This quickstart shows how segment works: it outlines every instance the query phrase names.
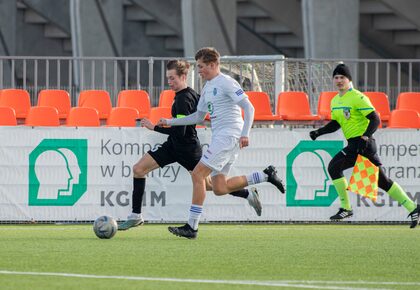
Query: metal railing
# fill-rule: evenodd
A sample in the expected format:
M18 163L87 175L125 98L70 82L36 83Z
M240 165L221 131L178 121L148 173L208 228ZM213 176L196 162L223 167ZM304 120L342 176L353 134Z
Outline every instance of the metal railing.
M361 91L378 91L386 93L390 99L391 108L395 108L396 100L398 96L401 92L414 91L420 91L420 60L416 59L348 59L343 60L333 59L329 60L321 59L286 59L285 71L286 79L284 89L294 91L298 90L307 92L310 98L312 109L315 109L320 91L335 91L332 80L332 72L335 66L339 63L346 63L350 68L352 74L354 87Z
M114 106L119 91L129 89L140 89L148 91L153 105L157 105L160 92L168 88L165 76L165 68L167 61L173 58L159 58L151 57L147 58L83 57L8 57L0 56L0 89L11 88L21 88L30 91L32 104L36 105L38 92L43 89L64 89L70 93L72 100L72 105L76 105L79 92L83 90L94 89L101 89L106 90L110 93ZM281 60L282 56L257 56L253 57L222 57L222 70L236 78L240 82L245 85L246 89L272 91L272 95L280 91L280 70L275 71L276 63ZM202 86L193 59L188 59L192 65L189 78L190 86L199 91Z
M245 90L266 91L270 96L274 107L279 92L284 91L304 91L309 95L312 111L316 112L318 97L320 92L334 90L332 79L332 71L339 62L344 62L350 66L352 73L354 86L361 91L383 91L389 96L391 107L394 108L398 94L405 91L420 91L420 60L414 59L353 59L343 60L333 59L329 60L321 59L287 59L279 55L273 56L237 56L221 57L221 63L222 71L237 79ZM110 94L114 106L119 91L127 89L142 89L147 91L151 98L152 105L157 105L160 92L168 88L165 76L165 68L167 61L173 58L151 57L26 57L21 56L13 57L0 56L0 89L11 88L23 88L30 92L32 104L36 105L38 92L42 89L63 89L68 91L72 99L72 105L76 107L79 91L90 89L100 89L107 90ZM189 77L190 86L199 92L203 84L198 76L194 59L188 59L192 65Z

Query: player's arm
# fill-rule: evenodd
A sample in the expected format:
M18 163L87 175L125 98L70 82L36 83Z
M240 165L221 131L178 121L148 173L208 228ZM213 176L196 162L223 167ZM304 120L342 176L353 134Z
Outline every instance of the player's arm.
M207 113L206 111L199 111L199 110L183 118L175 119L177 118L167 119L163 118L159 120L157 126L163 126L167 125L172 126L179 126L192 125L197 124L203 122Z
M159 120L157 126L167 126L165 125L174 126L181 126L197 124L203 122L207 113L206 107L207 108L203 97L201 97L198 103L197 107L197 111L189 115L182 118L177 118L167 119L163 118Z
M358 111L368 119L369 119L369 123L367 128L361 137L365 136L368 138L364 138L362 139L366 139L370 138L377 129L380 123L380 121L379 117L369 99L369 98L362 94L361 94L360 98L358 98L355 102L355 106Z
M175 116L177 119L182 118L184 118L194 112L193 108L194 109L190 98L189 98L185 95L184 94L182 98L177 98L174 105L175 106L175 110L177 115ZM171 127L172 131L172 133L178 137L184 137L186 132L186 126L174 126L176 127Z
M312 140L316 140L316 138L322 135L332 133L340 129L340 127L339 123L335 120L331 120L330 122L325 125L325 126L318 129L310 132L310 137Z
M368 114L364 116L368 119L369 119L369 123L365 131L360 138L358 145L357 151L359 154L363 154L368 146L369 138L371 138L373 134L377 129L380 123L380 120L378 114L374 111L372 111Z
M191 105L187 98L183 95L179 95L175 100L174 107L175 105L175 112L177 112L176 118L182 118L190 114L191 110ZM185 126L169 127L161 127L157 125L154 127L154 131L156 131L165 134L171 135L175 135L181 137L185 136L186 128Z
M242 131L241 136L249 137L250 131L251 128L253 123L255 110L248 98L244 98L244 99L237 103L243 109L244 113L244 125Z
M241 133L240 146L241 148L249 145L249 136L251 128L253 123L254 117L254 112L255 110L253 106L247 97L236 103L243 109L244 113L244 123L243 128Z
M145 118L142 118L140 122L141 127L147 128L149 130L156 131L165 134L170 134L170 128L162 128L154 125L149 119Z
M369 98L362 94L356 101L355 104L356 109L370 121L365 131L360 138L358 145L357 151L359 154L363 154L365 150L368 146L369 139L377 129L380 123L379 117L369 99Z
M153 129L154 131L164 134L170 135L172 132L172 128L170 127L160 127L159 125L155 125Z
M380 119L378 113L377 115L376 111L373 111L367 115L366 116L367 119L369 119L369 123L368 126L362 136L367 136L369 139L373 134L378 128L380 123Z

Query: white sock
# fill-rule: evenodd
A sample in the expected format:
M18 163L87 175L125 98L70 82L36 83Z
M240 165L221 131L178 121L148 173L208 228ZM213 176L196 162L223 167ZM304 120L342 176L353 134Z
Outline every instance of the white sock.
M192 204L190 208L189 214L189 218L188 223L191 227L193 229L197 231L200 218L202 211L202 206Z
M248 185L251 185L261 183L267 181L268 177L264 172L260 171L258 172L254 172L251 174L247 176Z

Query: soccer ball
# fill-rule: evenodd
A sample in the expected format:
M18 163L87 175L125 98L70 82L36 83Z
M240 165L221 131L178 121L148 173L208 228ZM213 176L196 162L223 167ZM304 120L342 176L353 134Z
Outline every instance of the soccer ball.
M109 216L99 216L95 221L93 225L93 228L94 232L98 238L105 239L109 239L113 237L116 233L118 229L118 227L117 223L115 219Z

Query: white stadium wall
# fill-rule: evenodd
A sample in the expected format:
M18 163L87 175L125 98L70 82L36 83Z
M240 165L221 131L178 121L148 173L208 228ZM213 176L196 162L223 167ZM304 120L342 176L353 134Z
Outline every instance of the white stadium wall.
M140 128L54 128L0 127L0 175L2 179L0 186L0 222L49 221L90 221L101 215L110 215L118 219L124 219L131 210L132 166L144 153L165 141L166 136ZM251 145L242 151L230 175L240 175L263 169L270 164L275 165L287 184L287 195L281 194L269 183L255 185L259 190L263 208L262 215L258 218L245 199L229 196L218 197L208 191L202 217L202 221L327 221L329 216L336 212L339 202L327 172L328 161L344 146L343 136L338 133L312 141L308 138L309 129L257 128L251 131ZM152 171L147 179L144 203L144 218L151 222L163 222L186 221L192 194L192 185L189 173L177 163ZM379 153L387 173L394 180L398 181L416 201L420 204L420 135L417 130L401 130L383 129L376 133ZM358 222L394 221L401 222L406 220L407 212L387 195L380 191L376 203L350 192L355 215L352 220ZM199 136L204 148L210 143L211 130L199 129ZM352 173L348 169L347 176Z

